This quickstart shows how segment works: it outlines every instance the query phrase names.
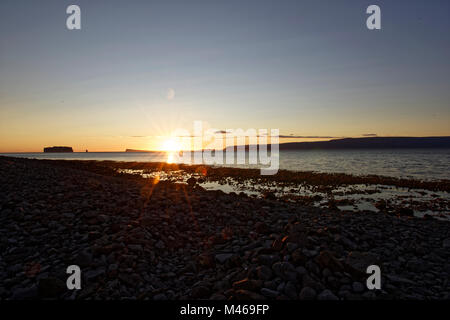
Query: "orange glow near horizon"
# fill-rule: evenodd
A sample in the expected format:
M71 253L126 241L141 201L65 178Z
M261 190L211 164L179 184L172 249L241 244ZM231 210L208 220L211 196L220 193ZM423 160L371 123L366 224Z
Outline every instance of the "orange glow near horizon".
M178 141L177 142L175 138L172 138L168 139L163 142L160 150L162 151L169 152L173 152L180 151L182 147L181 146Z

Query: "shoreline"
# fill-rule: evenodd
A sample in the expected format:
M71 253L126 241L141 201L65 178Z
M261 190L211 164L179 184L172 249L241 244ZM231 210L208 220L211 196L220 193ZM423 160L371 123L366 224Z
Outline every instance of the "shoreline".
M298 172L283 170L272 176L261 176L259 169L240 168L202 165L192 165L161 162L141 162L98 160L69 160L31 159L29 160L72 168L82 169L110 176L122 176L128 178L145 178L178 183L192 183L207 190L241 194L251 197L276 199L301 205L312 206L328 209L345 210L356 212L367 210L395 215L403 215L450 220L450 180L428 181L371 175L365 176L358 176L340 173ZM15 158L19 161L24 158Z
M429 149L400 149L398 158L391 153L387 154L388 158L383 161L388 165L390 160L394 162L393 166L381 166L366 156L361 158L357 155L347 157L341 150L332 150L325 151L331 154L335 151L339 154L335 160L336 163L355 161L359 163L356 167L350 168L346 165L329 166L326 162L322 164L317 150L311 150L315 155L310 158L299 157L297 151L283 151L284 155L280 165L280 170L297 175L303 173L310 173L328 175L340 175L354 177L372 177L372 183L375 176L384 180L389 179L395 183L402 180L411 181L438 182L441 186L446 185L448 190L450 177L447 173L448 165L443 164L450 154L446 153L440 154L442 149L434 149L439 153L439 157L433 157L434 153L428 155ZM46 160L89 161L102 161L138 163L166 163L169 155L164 152L155 153L150 156L146 153L106 152L75 152L68 154L61 154L55 153L53 157L48 157L43 153L33 154L0 154L0 156ZM248 170L261 169L265 166L251 165L247 164L243 165L210 165L189 163L185 165ZM402 150L415 153L408 154L406 159ZM405 162L409 164L404 168L402 167ZM381 149L387 152L391 149ZM294 156L287 156L293 152ZM379 154L375 154L376 159Z
M97 171L105 167L104 174L110 174L106 168L138 170L156 170L168 171L183 170L189 173L201 173L206 171L209 176L214 179L219 180L226 177L230 177L244 179L257 179L261 181L270 181L286 183L307 183L312 185L327 186L333 186L359 184L373 184L388 185L413 189L424 189L432 191L441 191L450 192L450 179L425 179L405 178L371 174L365 175L357 175L345 173L335 173L308 171L296 171L283 169L279 169L277 174L266 176L260 175L260 169L248 168L242 168L223 166L216 166L200 164L182 164L162 162L126 161L100 160L83 160L45 159L35 159L5 156L0 155L0 159L7 159L39 161L77 167L78 166L87 169L91 166L97 166Z
M0 156L0 180L4 189L0 194L0 271L0 299L119 299L123 298L160 300L213 299L245 300L250 299L309 299L330 300L391 299L449 299L450 257L450 222L366 211L352 212L303 205L271 197L255 198L240 194L206 190L197 183L179 183L143 178L139 175L118 173L112 164L146 170L159 168L155 163L146 164L56 160L36 160ZM333 185L361 181L356 178L305 174L292 177L283 172L274 181L289 178L288 182L298 183L300 179ZM79 264L83 273L82 290L68 291L65 287L66 269L69 264ZM374 264L379 265L382 273L382 289L371 291L365 287L366 267ZM205 176L220 180L233 175L240 177L244 169L224 168L208 168ZM203 174L204 165L194 168L184 169ZM251 168L243 177L254 178ZM172 169L173 165L162 165L161 169ZM415 181L412 188L424 185ZM368 181L380 181L371 177ZM435 184L426 185L437 189Z

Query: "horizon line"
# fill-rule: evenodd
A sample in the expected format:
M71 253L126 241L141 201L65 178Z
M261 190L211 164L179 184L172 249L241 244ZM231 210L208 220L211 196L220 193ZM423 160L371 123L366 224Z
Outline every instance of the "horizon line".
M368 139L366 140L381 138L450 138L450 135L442 135L438 136L373 136L353 137L349 137L335 138L327 140L319 141L308 141L286 142L278 143L278 145L296 144L303 144L301 143L310 144L339 140L352 139ZM159 153L170 153L183 151L184 152L189 152L211 150L216 150L206 148L194 150L195 149L187 150L181 150L173 151L154 149L144 150L146 149L141 149L125 148L125 150L92 151L90 151L87 149L82 149L86 151L74 151L69 153L127 153L127 149L130 150L128 153L136 152ZM34 153L46 153L42 151L9 151L7 152L0 152L0 154L11 154ZM251 146L247 143L243 145L232 145L224 147L223 150L233 147L246 146ZM270 135L265 137L271 137ZM259 146L259 143L255 145ZM47 147L43 147L43 149Z

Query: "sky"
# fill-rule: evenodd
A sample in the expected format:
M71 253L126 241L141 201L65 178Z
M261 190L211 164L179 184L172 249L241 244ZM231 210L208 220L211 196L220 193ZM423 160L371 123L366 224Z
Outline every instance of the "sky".
M61 145L73 147L75 151L122 151L126 149L159 149L177 127L193 131L193 121L202 121L205 127L225 129L279 129L281 135L294 137L280 140L286 142L370 135L387 136L450 136L450 1L404 0L389 1L281 0L198 1L76 0L1 0L0 5L0 152L39 152L46 146ZM66 7L76 3L81 9L81 30L68 30ZM381 9L381 30L368 30L366 7L376 3Z

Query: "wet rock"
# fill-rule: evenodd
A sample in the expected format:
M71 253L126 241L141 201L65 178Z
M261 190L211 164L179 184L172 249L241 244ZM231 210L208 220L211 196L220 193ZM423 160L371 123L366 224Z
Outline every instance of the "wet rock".
M232 253L226 253L222 254L217 254L215 257L216 261L217 261L221 264L223 264L230 259L233 255Z
M303 286L310 287L314 289L319 292L322 290L323 290L323 285L319 282L312 278L310 275L306 274L302 277L302 282Z
M306 268L312 273L318 275L321 273L321 270L318 265L311 260L309 260L305 265Z
M280 251L283 247L283 238L281 237L279 237L273 241L272 245L272 249L275 251Z
M290 281L285 285L284 289L284 293L291 299L297 299L297 289L294 283Z
M297 279L297 272L295 268L291 263L287 262L278 262L273 264L272 269L276 275L285 280L289 280L294 281Z
M263 254L258 256L258 260L259 264L271 267L275 262L279 261L279 256L275 255L269 255Z
M234 282L233 285L233 289L238 290L240 289L254 291L259 291L260 287L261 289L262 282L258 280L251 280L247 278L242 280Z
M327 289L325 290L323 290L317 297L318 300L338 300L340 299L329 290Z
M295 251L298 247L299 246L295 243L289 242L286 245L286 247L288 251L289 252L291 253Z
M230 288L230 284L228 280L219 280L214 284L213 289L215 291L222 291L222 292Z
M215 267L215 256L212 256L214 255L208 253L204 253L204 254L199 255L198 259L198 263L200 267L207 268L211 268Z
M209 299L211 300L222 301L227 300L227 297L224 295L216 293L212 294L214 295L211 295Z
M292 254L292 261L297 265L304 265L308 260L308 258L303 254L303 250L301 248L297 248L299 249L294 250Z
M360 278L362 277L366 277L366 273L367 269L370 265L380 265L378 255L366 252L365 253L361 252L354 251L350 252L345 261L345 266L346 271L355 276Z
M397 214L401 216L408 216L412 217L414 215L414 211L412 209L404 207L400 208L399 207L396 211Z
M108 267L108 273L111 278L115 278L117 276L119 267L117 264L110 264Z
M268 226L263 222L257 222L255 226L255 229L257 233L262 234L266 234L270 232L270 230Z
M161 240L160 240L156 242L155 247L158 249L164 249L166 247L164 242Z
M91 253L89 251L85 250L79 253L75 259L75 264L81 267L82 268L91 266L91 265L93 261L93 257Z
M299 298L302 300L311 300L315 299L315 298L317 294L315 290L309 287L305 287L300 291Z
M362 283L358 282L353 282L352 287L353 291L357 293L360 293L364 291L365 289L364 285Z
M190 187L194 187L196 185L197 181L197 179L193 177L191 177L186 181L187 183Z
M272 270L269 267L265 266L258 266L256 270L258 278L262 280L269 280L272 278L273 274Z
M143 252L143 248L142 245L135 245L131 244L127 246L129 247L128 248L132 251L140 253Z
M277 198L275 194L275 193L268 191L267 191L263 193L263 198L269 200L276 200Z
M106 273L106 272L105 268L99 268L95 270L90 270L84 273L84 275L87 281L92 281L96 280L100 277Z
M409 285L413 285L416 283L413 281L400 276L394 275L389 275L389 274L385 276L387 278L394 283Z
M413 258L406 263L406 269L410 270L417 273L421 273L427 271L428 269L428 263L425 261L420 259L414 258Z
M449 249L450 247L450 238L448 238L444 240L442 245L443 247L444 248Z
M90 241L98 239L103 235L100 232L96 231L91 231L93 232L89 232L88 237L88 238Z
M265 296L269 298L275 298L281 294L277 291L266 288L262 288L260 292L263 296Z
M385 200L382 200L378 201L374 204L375 208L376 208L381 211L385 210L387 207L387 202Z

